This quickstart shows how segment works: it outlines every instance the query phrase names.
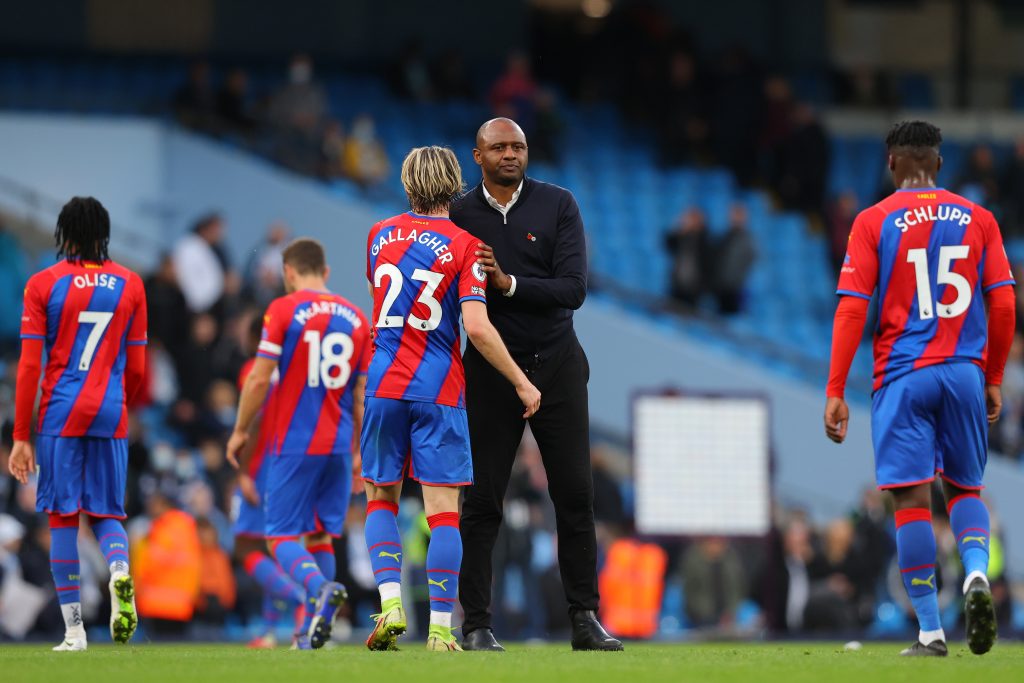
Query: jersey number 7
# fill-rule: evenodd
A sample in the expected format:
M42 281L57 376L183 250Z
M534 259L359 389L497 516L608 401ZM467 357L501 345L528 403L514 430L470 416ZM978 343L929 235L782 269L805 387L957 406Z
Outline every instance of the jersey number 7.
M91 323L92 327L89 333L80 359L78 369L87 372L90 368L97 347L113 316L112 312L80 311L78 318L79 325Z

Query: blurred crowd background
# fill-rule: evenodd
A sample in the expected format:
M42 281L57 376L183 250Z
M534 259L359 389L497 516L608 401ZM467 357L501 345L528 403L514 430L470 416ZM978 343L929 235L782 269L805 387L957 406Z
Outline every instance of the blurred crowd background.
M478 177L469 155L471 135L487 116L517 119L529 137L532 176L566 185L579 197L590 240L592 293L644 314L655 324L757 361L786 378L821 387L828 352L834 283L855 214L890 192L880 134L857 121L889 119L907 109L952 120L941 184L991 208L999 220L1016 269L1024 265L1024 140L975 118L979 110L1024 111L1024 70L978 64L993 59L977 36L996 16L1024 46L1024 14L1010 1L901 0L885 10L868 1L744 3L748 20L765 19L751 43L721 8L703 19L663 1L498 2L497 20L518 22L510 40L484 58L479 34L465 51L407 30L374 60L330 52L322 36L308 51L286 50L283 40L262 51L256 39L224 45L78 47L72 39L26 44L0 57L0 111L155 118L282 169L336 199L363 203L382 217L405 209L396 170L409 146L452 140L471 185ZM138 258L150 306L146 389L131 407L128 507L133 569L139 582L173 586L182 596L176 610L141 617L179 622L186 637L245 639L271 626L286 634L291 624L265 624L258 589L233 555L234 473L224 461L224 444L234 422L240 367L254 352L250 329L270 300L281 294L281 249L301 231L283 221L231 226L232 215L215 206ZM611 632L630 638L839 634L901 637L912 627L895 560L890 502L865 481L861 498L839 501L848 513L815 520L794 495L779 497L766 538L650 538L636 532L630 435L595 424L593 457L604 621ZM17 485L7 474L22 285L31 273L54 262L48 236L0 196L0 635L0 639L55 638L63 628L49 571L47 520L34 512L34 487ZM507 639L564 637L564 606L555 559L555 525L538 450L527 435L510 486L496 559L495 628ZM972 19L947 47L947 58L901 63L900 35L883 36L889 61L867 59L834 23L854 15L888 12L942 21ZM365 499L355 496L344 537L336 542L340 576L352 598L346 617L356 632L366 631L379 604L362 534ZM1018 333L1005 377L1003 418L990 432L994 459L1020 463L1024 457L1024 336ZM82 534L83 605L87 623L102 628L107 607L105 564L90 536ZM428 533L415 486L408 486L400 509L409 579L421 583ZM940 598L949 628L958 624L960 567L942 506L935 509L940 540ZM991 576L1005 631L1024 626L1024 611L1016 607L995 504ZM867 345L855 367L862 388L871 372ZM816 27L831 34L801 47L791 43ZM92 9L104 21L125 4L112 0ZM467 31L502 31L473 14ZM846 58L805 58L846 45ZM241 248L225 239L229 226L249 239ZM428 602L424 589L412 597L424 616ZM324 4L306 19L333 16ZM732 26L725 36L711 37L711 27ZM9 191L19 180L0 176Z

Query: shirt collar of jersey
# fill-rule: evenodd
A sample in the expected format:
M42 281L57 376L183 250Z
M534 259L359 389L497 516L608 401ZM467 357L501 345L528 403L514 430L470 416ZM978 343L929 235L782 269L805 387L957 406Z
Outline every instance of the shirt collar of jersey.
M503 206L488 192L485 184L481 181L481 187L485 199L490 206L502 214L504 224L507 224L507 215L510 209L515 205L520 195L524 185L525 179L523 179L507 204Z

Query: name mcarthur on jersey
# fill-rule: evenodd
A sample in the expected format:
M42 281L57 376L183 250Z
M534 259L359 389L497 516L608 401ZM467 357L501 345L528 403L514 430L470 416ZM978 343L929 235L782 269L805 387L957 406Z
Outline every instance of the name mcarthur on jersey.
M450 252L445 238L436 236L428 230L418 231L414 229L406 233L401 226L380 234L371 248L371 254L376 257L382 248L391 243L406 241L413 241L425 246L436 254L438 258L438 262L443 264L453 261L454 257Z
M362 323L356 313L346 306L336 301L327 300L325 301L315 301L309 302L309 307L303 307L296 311L293 319L301 325L305 325L308 320L313 317L319 315L332 315L342 317L347 321L355 328L361 327Z

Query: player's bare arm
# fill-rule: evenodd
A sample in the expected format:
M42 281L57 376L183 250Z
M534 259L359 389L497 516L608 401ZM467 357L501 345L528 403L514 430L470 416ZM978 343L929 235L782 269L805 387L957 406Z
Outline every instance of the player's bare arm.
M524 419L536 413L540 406L541 394L510 356L498 332L489 321L485 303L478 301L465 301L462 305L463 323L467 333L474 346L488 362L513 384L519 397L526 409L523 415Z
M251 371L246 379L239 402L238 414L233 432L228 442L226 452L226 458L237 470L240 466L238 459L243 449L250 439L250 428L263 405L270 388L273 373L277 366L277 361L262 357L257 357Z

